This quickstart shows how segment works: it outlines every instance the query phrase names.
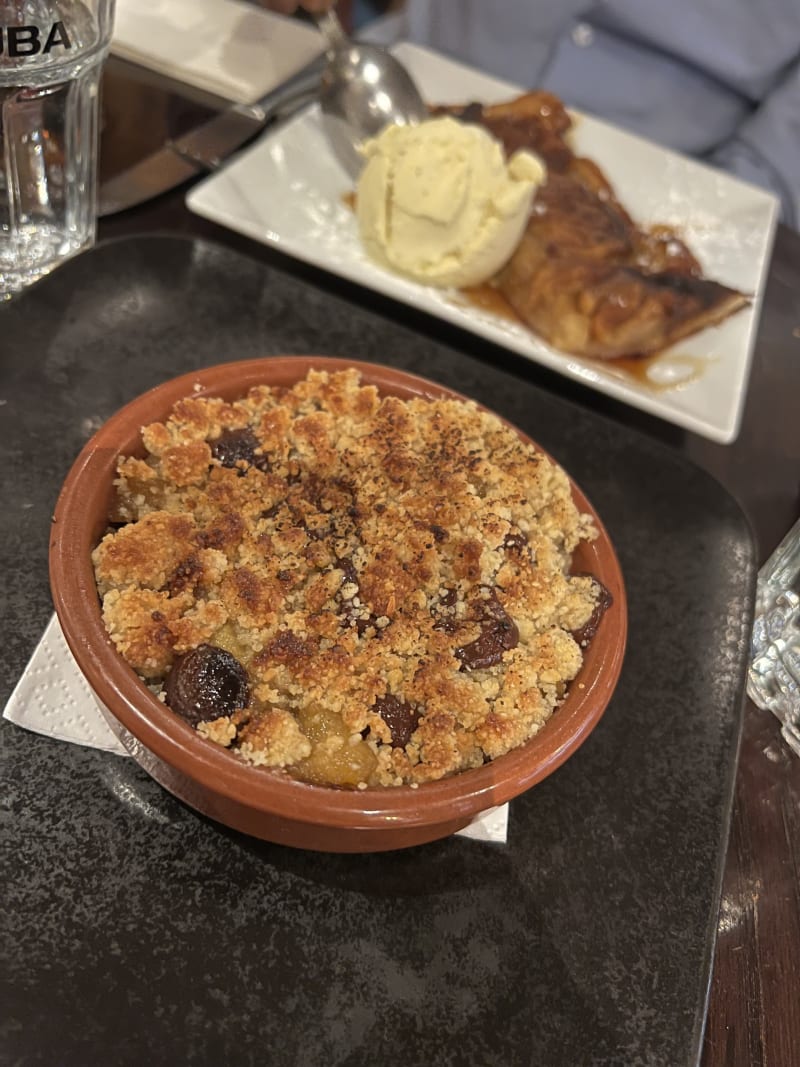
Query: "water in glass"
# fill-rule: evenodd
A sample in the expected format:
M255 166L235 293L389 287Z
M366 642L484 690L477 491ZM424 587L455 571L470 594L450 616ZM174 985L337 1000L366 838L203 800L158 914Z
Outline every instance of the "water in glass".
M114 0L0 0L0 299L7 297L57 266L60 262L93 243L96 229L97 114L99 75L109 45Z

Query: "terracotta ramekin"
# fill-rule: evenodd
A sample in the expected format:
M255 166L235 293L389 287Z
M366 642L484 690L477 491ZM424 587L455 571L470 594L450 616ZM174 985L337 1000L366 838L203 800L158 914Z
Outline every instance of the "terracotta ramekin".
M532 741L484 766L416 789L405 787L351 791L300 783L281 773L249 766L202 737L155 698L114 648L104 628L90 555L107 527L119 454L142 454L141 426L164 419L176 401L188 395L236 399L257 383L289 387L314 367L331 371L357 366L365 382L397 397L460 398L460 394L429 381L385 366L314 356L283 356L218 365L168 381L130 402L107 421L82 450L65 481L54 514L50 546L50 578L55 607L69 647L92 688L113 731L143 768L168 790L202 814L245 833L287 846L335 852L364 852L403 848L442 838L466 826L482 811L509 801L549 775L578 748L598 722L613 693L622 667L627 628L627 607L622 575L612 544L597 514L579 488L571 483L577 507L593 516L600 534L597 541L579 546L572 569L596 575L614 597L585 655L583 666L562 705Z

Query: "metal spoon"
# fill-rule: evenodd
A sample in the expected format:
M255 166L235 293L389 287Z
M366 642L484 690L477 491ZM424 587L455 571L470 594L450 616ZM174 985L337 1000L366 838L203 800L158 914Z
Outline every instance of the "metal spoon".
M423 120L429 114L419 91L405 67L385 49L377 45L353 42L345 33L333 10L316 17L317 24L326 39L326 64L323 70L320 87L320 103L326 134L339 160L351 176L355 177L364 164L357 146L390 124L409 124Z

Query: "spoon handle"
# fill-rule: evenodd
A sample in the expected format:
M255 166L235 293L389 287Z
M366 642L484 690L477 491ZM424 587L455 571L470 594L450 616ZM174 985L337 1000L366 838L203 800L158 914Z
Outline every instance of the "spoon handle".
M315 16L316 24L326 41L326 52L330 54L349 44L349 40L334 9L332 8L327 11Z

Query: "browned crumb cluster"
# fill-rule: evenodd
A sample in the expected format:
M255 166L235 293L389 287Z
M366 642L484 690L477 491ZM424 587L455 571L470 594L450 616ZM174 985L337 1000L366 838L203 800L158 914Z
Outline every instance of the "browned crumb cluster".
M312 782L355 787L427 782L487 762L528 740L553 713L583 659L575 634L591 620L599 590L590 576L569 576L571 553L580 540L596 536L589 518L576 510L565 474L495 417L466 402L382 397L350 370L340 373L312 372L290 390L256 387L238 402L191 397L177 403L167 421L143 428L144 458L121 457L113 527L92 554L105 624L119 652L150 686L176 692L176 671L192 649L234 659L246 686L237 701L225 687L199 695L193 714L197 731L250 763L279 768Z

